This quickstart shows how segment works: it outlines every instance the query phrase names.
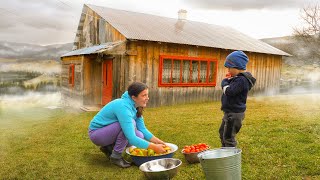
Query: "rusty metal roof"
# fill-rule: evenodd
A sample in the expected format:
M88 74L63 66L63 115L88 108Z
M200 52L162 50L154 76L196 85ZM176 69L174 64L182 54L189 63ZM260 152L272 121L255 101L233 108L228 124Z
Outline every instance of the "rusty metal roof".
M210 47L234 50L239 50L269 54L291 56L289 54L261 41L248 36L231 28L199 22L186 20L181 20L153 15L122 10L118 10L109 8L92 5L86 5L103 18L128 39L162 42L182 44Z
M105 53L106 51L110 52L118 46L124 43L124 41L120 41L116 42L110 42L104 43L100 45L97 45L88 47L75 50L74 50L63 55L60 57L64 57L78 55L84 55L100 53Z

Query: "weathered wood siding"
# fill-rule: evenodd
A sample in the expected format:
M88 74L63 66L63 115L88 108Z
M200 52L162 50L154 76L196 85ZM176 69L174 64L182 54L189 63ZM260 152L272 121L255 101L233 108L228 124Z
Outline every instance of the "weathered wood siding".
M250 53L246 52L249 58L249 62L247 66L247 71L251 72L257 80L256 84L251 93L258 94L272 94L277 93L279 92L280 84L281 73L282 61L282 56L276 55L265 54L255 53Z
M62 100L64 104L68 106L73 105L78 106L82 105L83 101L83 92L82 94L83 86L83 56L73 56L71 57L64 57L61 64L62 68L61 77L61 88ZM74 64L75 65L74 78L74 87L69 86L69 68L70 64Z
M108 42L124 41L126 39L123 35L107 22L93 11L85 5L84 6L78 28L76 37L75 38L74 45L73 49L78 49Z
M149 106L155 106L170 105L174 104L198 102L203 101L210 101L217 100L221 96L220 92L216 91L217 87L158 87L159 61L161 55L187 56L196 57L211 58L219 60L221 55L220 51L212 48L208 48L184 45L173 44L152 42L142 41L132 41L128 44L128 48L130 52L136 52L136 55L129 55L129 83L136 81L140 81L145 83L149 86L149 90L150 96ZM220 83L219 79L217 83Z
M123 54L124 55L114 55L113 64L113 99L119 98L127 89L129 82L129 72L128 74L129 68L129 58L128 56Z
M83 77L84 84L83 95L84 99L83 104L86 105L97 105L101 104L101 97L102 91L101 93L102 79L102 66L101 62L97 61L97 55L89 55L91 56L86 55L83 62L84 69L83 73L84 75L84 79Z
M149 87L150 98L149 105L154 106L168 105L186 103L220 100L221 94L222 93L220 85L221 81L227 72L227 68L224 67L224 61L227 55L233 51L214 48L192 46L175 44L162 43L142 41L130 41L128 44L128 52L136 52L129 56L128 82L123 85L128 86L131 82L138 81L146 83ZM159 61L161 55L185 56L218 59L218 66L217 85L214 87L158 87ZM256 85L251 93L264 93L272 91L278 91L280 82L281 56L256 53L246 52L250 60L247 67L247 71L251 72L257 79Z

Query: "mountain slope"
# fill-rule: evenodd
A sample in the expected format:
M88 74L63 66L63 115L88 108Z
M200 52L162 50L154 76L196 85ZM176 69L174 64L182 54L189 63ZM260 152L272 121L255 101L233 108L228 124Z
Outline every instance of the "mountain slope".
M72 50L72 43L61 44L49 45L45 46L30 44L23 43L5 42L0 42L0 58L5 59L29 60L59 60L61 55L62 55Z
M284 37L261 39L261 40L271 45L292 55L291 57L283 57L284 61L285 64L293 66L314 65L320 65L320 58L317 54L319 53L320 46L315 42L316 43L308 42L308 43L300 39L293 36L286 36Z

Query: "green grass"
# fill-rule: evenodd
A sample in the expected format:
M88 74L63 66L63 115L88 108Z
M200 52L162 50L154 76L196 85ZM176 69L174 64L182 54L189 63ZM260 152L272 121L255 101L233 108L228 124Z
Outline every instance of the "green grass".
M87 129L89 122L96 112L82 113L72 112L60 109L53 110L43 109L29 110L17 113L2 107L0 111L0 149L0 179L144 179L143 175L136 166L124 169L112 165L96 146L91 143L87 135ZM237 137L242 154L242 179L262 179L320 179L320 98L312 95L296 96L254 97L248 99L246 117L242 128ZM188 164L180 152L182 146L201 142L208 143L213 149L220 146L218 131L222 116L220 109L220 102L190 104L146 109L144 116L147 126L155 135L164 140L179 145L179 150L173 156L182 160L183 162L175 179L201 179L205 178L200 164Z

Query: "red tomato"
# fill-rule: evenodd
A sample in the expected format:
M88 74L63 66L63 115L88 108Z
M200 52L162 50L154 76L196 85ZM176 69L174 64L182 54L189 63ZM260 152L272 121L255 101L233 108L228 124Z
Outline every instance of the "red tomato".
M210 146L205 143L198 143L196 144L188 145L184 146L183 151L185 153L190 153L201 152L208 149L209 147Z

